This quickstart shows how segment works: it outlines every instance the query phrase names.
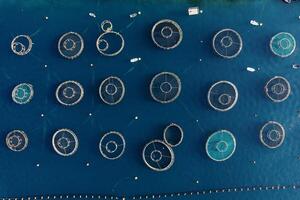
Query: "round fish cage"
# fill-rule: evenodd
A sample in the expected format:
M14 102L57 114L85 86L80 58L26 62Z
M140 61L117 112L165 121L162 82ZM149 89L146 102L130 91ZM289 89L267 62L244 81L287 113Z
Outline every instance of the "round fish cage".
M181 42L183 38L183 32L180 26L174 21L167 19L163 19L154 24L154 25L151 32L152 39L156 46L165 50L168 50L176 48Z
M163 135L164 141L168 146L173 147L179 146L182 143L184 135L183 129L178 124L172 123L171 122L164 130Z
M99 87L99 95L103 102L109 105L115 105L121 102L125 94L125 86L123 82L120 78L113 76L111 76L102 81Z
M34 95L34 90L32 85L27 83L21 83L14 87L13 91L12 92L12 99L15 103L20 104L20 105L29 103L32 99Z
M13 52L15 54L19 56L24 56L26 55L32 50L33 42L30 36L28 35L19 35L15 37L14 37L11 43L11 49Z
M274 102L282 102L286 100L289 96L291 92L291 87L289 82L286 78L279 76L275 76L267 82L264 89L265 91L265 93L269 99L270 99Z
M293 35L289 33L285 32L280 32L272 37L270 43L270 48L273 54L275 55L283 58L288 57L291 55L292 55L296 48L296 41Z
M236 31L232 29L223 29L218 32L218 33L214 35L213 40L213 48L216 53L220 56L227 59L231 59L237 57L240 53L243 47L243 44L242 39L239 33Z
M125 150L126 143L124 138L122 134L118 132L114 131L112 131L107 133L101 138L101 139L99 143L99 149L102 156L107 159L111 160L115 160L119 158L124 154Z
M125 41L123 37L119 32L113 31L113 26L110 20L104 20L101 24L101 28L103 32L97 39L96 44L97 49L99 53L105 56L116 56L121 53L124 48L125 44Z
M84 95L84 90L81 84L75 81L71 80L61 83L57 88L56 91L56 98L60 104L67 106L72 106L78 104L82 99Z
M260 133L260 140L264 146L265 146L272 149L276 148L282 145L283 142L285 137L285 130L283 126L279 123L275 121L269 121L261 128Z
M228 159L234 154L236 147L236 141L234 135L230 132L226 130L220 130L215 132L207 139L206 146L206 152L209 157L210 158L215 161L224 161Z
M6 137L6 144L9 149L13 151L18 152L25 150L28 144L28 138L25 132L21 130L14 130L10 132L9 132Z
M228 81L223 80L218 82L217 82L211 86L208 92L208 102L211 107L218 111L223 111L221 112L227 111L231 109L236 105L238 98L238 91L235 85L232 83Z
M158 140L153 140L146 144L143 150L142 157L143 155L144 164L145 162L146 166L155 171L165 171L171 168L175 161L175 156L173 151L171 147L170 147L162 141Z
M57 131L56 131L53 136L52 139L52 145L56 153L62 156L66 156L65 157L73 155L77 150L78 148L79 143L76 135L72 130L68 129L61 129Z
M61 56L65 57L64 58L72 60L80 56L83 51L84 47L84 41L82 37L79 33L73 32L67 32L60 37L58 43L58 50Z
M166 103L170 103L176 100L179 96L181 92L181 81L179 77L175 74L170 72L162 72L154 76L150 84L150 93L153 99L158 102L161 103L165 104Z

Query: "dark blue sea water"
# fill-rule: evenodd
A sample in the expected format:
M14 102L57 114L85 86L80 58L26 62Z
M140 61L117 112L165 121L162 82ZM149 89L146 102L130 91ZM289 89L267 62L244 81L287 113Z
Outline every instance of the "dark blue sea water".
M298 47L292 56L284 59L274 56L269 49L269 41L274 34L284 31L292 33L300 45L300 2L288 5L279 0L219 1L187 1L93 0L0 0L0 111L1 115L0 126L1 141L0 146L0 197L40 197L53 199L75 194L77 198L99 194L122 196L129 198L150 198L167 193L167 199L290 199L299 199L300 171L300 120L299 116L300 102L300 71L292 68L292 64L300 63L300 52ZM176 158L173 167L165 172L155 172L146 167L142 159L142 147L152 139L162 139L162 131L169 122L175 122L181 125L185 132L183 144L174 149ZM182 83L182 93L174 103L163 105L152 100L149 91L149 85L152 77L162 71L171 71L180 76ZM173 19L181 25L184 33L183 41L177 49L166 51L157 48L152 41L150 31L155 22L165 18ZM220 163L210 160L205 152L205 143L210 133L220 129L228 129L235 135L237 143L236 153L228 160ZM227 80L235 83L239 91L239 100L233 109L224 113L215 111L207 104L207 92L212 83L221 80ZM244 44L241 54L235 59L227 60L217 56L212 49L212 36L222 28L233 28L241 34ZM99 25L105 19L111 20L115 30L121 33L125 40L125 47L121 54L112 58L101 56L95 46L95 42L101 31ZM120 76L126 85L126 94L122 102L114 107L103 104L98 95L98 88L101 81L111 75ZM126 151L120 159L113 161L106 160L99 153L98 144L102 135L111 130L121 131L126 140ZM66 108L57 103L55 96L55 90L59 83L66 80L76 80L83 84L85 95L81 103L73 107ZM79 148L75 155L67 158L57 155L52 148L51 139L54 132L60 128L69 128L75 131L79 140ZM85 47L83 54L77 59L72 61L64 59L58 54L57 43L60 36L67 31L76 31L84 37ZM259 131L262 125L269 120L279 121L286 128L286 138L282 146L277 149L271 150L263 146L259 140ZM263 89L266 82L275 75L285 76L290 82L293 94L284 102L275 104L265 97ZM35 95L32 102L23 106L15 105L11 99L11 91L15 85L22 82L29 82L34 85ZM29 145L25 151L18 153L10 151L5 144L6 134L13 129L23 129L29 137ZM29 56L19 57L10 52L10 41L18 34L31 34L34 44ZM204 13L196 16L187 16L187 9L192 6L199 6ZM263 27L254 27L248 23L253 19L263 23ZM129 15L140 10L143 13L132 20ZM132 57L141 57L142 61L135 63L129 63ZM260 69L253 73L246 71L247 66ZM205 195L197 196L195 192L207 190ZM230 188L230 192L214 192ZM96 18L89 16L89 12L96 13ZM270 186L281 186L278 191ZM245 192L248 185L251 191ZM264 191L258 191L261 185ZM208 194L210 188L214 194Z

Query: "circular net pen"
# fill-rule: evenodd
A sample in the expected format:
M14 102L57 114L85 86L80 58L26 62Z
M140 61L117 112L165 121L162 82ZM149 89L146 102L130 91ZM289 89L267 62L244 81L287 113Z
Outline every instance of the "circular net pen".
M34 95L34 90L32 85L27 83L22 83L16 86L15 86L12 92L12 99L15 103L20 104L20 105L29 103L32 99Z
M11 43L11 49L16 55L21 56L27 55L32 49L33 43L31 37L28 35L19 35L15 37L14 37Z
M158 102L161 103L165 104L166 103L170 103L176 100L179 96L181 92L181 81L179 77L175 74L170 72L162 72L154 76L150 84L150 93L153 99Z
M171 122L164 130L163 135L164 141L167 145L171 147L175 147L181 144L183 140L184 134L183 130L178 124L172 123Z
M181 42L183 38L183 32L180 26L174 21L168 19L164 19L157 22L153 27L151 33L152 39L155 44L160 48L165 49L163 50L168 50L176 48Z
M71 81L66 81L60 84L56 90L56 98L60 104L67 106L72 106L78 104L82 99L84 95L84 90L81 84L75 81L69 80Z
M213 48L216 53L220 56L224 58L229 59L237 57L240 53L243 47L243 44L242 39L239 33L234 30L230 29L223 29L213 36Z
M210 158L215 161L224 161L228 159L234 154L236 147L236 141L234 135L230 132L226 130L215 131L211 136L210 135L206 143L206 152L209 157Z
M25 132L20 130L14 130L10 132L9 132L6 137L6 144L9 149L13 151L18 152L25 150L28 144L28 138Z
M165 171L171 168L174 163L175 159L175 156L173 151L171 147L170 147L162 141L158 140L153 140L145 145L142 155L145 163L149 168L155 171Z
M124 48L125 44L124 38L123 37L119 32L113 31L113 27L112 23L108 20L104 20L101 24L101 28L103 32L97 39L96 44L97 49L99 52L101 54L105 56L115 56L121 53Z
M272 149L281 146L284 140L285 136L285 132L284 128L280 123L273 121L269 121L261 128L260 133L260 140L264 146L265 145L267 147Z
M119 158L124 154L125 150L126 143L124 138L122 134L118 132L114 131L112 131L107 133L101 138L101 139L99 143L99 149L102 156L107 159L111 160L115 160Z
M291 89L289 81L283 77L279 76L275 76L267 82L264 89L265 91L265 93L269 99L270 99L274 102L281 102L286 100L289 96L291 92Z
M227 111L231 109L236 105L238 98L238 91L235 85L232 83L228 81L219 81L211 86L208 92L208 102L211 107L218 111L223 111L221 112Z
M58 50L61 56L62 56L67 59L74 59L80 56L83 51L84 47L84 41L81 35L75 32L67 32L60 37L58 43Z
M125 94L125 86L123 82L120 78L112 76L109 77L102 81L99 87L99 93L101 100L105 103L109 105L115 105L121 102Z
M62 156L70 156L74 154L77 151L79 143L76 135L72 130L68 129L61 129L57 131L56 131L53 136L52 139L52 145L56 153Z
M293 35L289 33L285 32L280 32L272 37L270 43L270 48L273 54L280 57L284 58L289 56L292 55L296 48L296 41Z

